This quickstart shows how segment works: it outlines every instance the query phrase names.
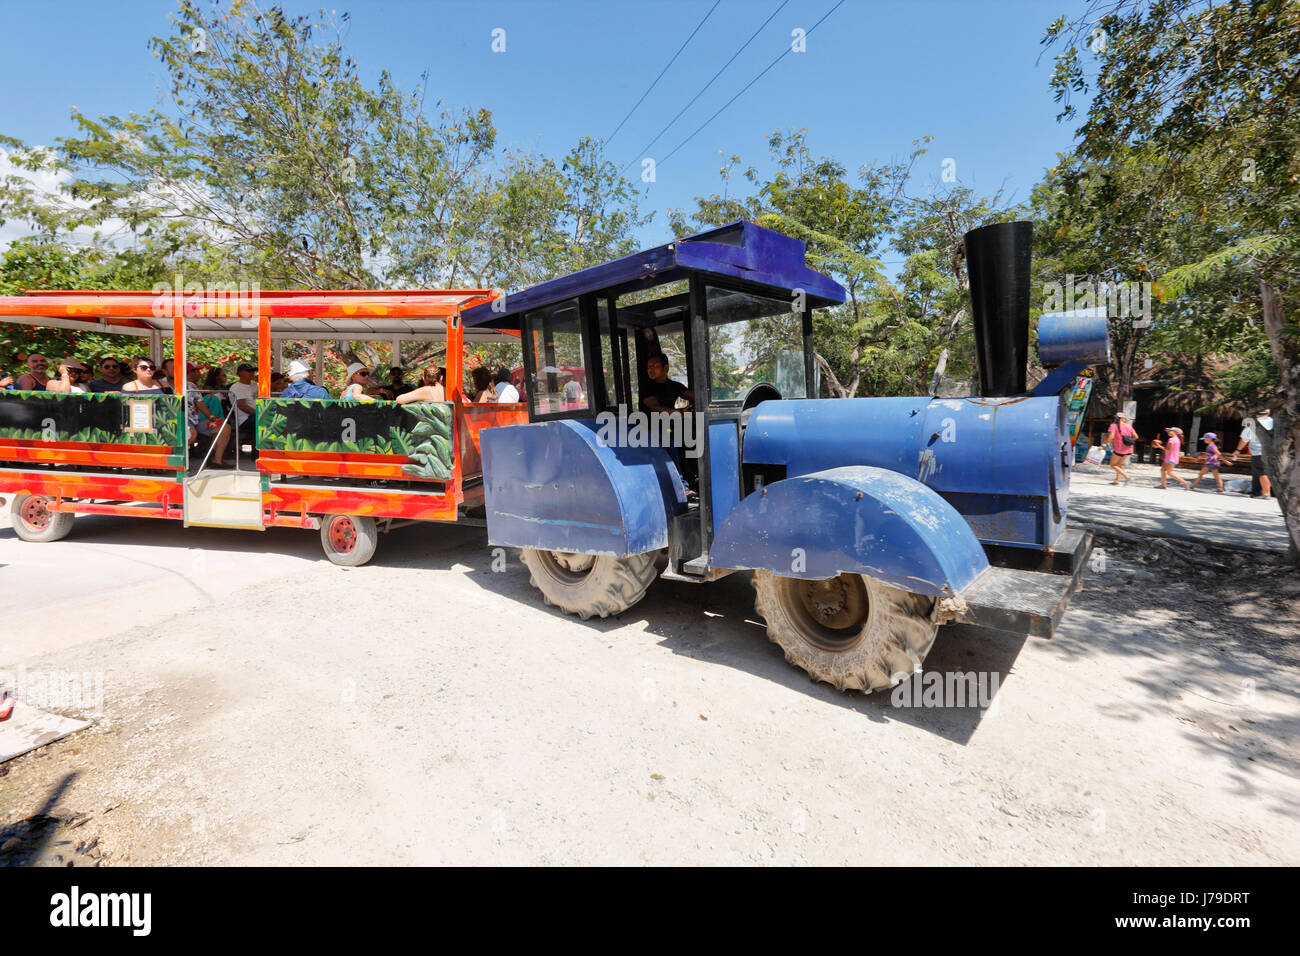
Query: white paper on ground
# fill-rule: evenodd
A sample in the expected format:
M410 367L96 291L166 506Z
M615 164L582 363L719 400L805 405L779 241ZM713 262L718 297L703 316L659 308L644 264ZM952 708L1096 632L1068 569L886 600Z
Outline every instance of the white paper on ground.
M67 736L88 726L90 721L64 717L42 711L18 701L9 719L0 723L0 764L29 751Z

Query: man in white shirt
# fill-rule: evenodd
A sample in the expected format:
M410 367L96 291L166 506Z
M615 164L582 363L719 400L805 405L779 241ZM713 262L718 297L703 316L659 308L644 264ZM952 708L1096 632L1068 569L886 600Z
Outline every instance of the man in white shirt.
M493 374L498 403L517 403L521 400L518 390L511 384L508 370L502 367L495 370Z
M255 448L255 437L252 432L253 416L255 412L255 403L257 396L257 387L254 381L257 367L244 363L237 367L238 381L230 386L229 395L236 412L236 430L240 444L246 443Z
M1243 430L1237 452L1248 450L1251 456L1252 496L1272 497L1271 482L1268 472L1267 456L1270 449L1264 446L1271 443L1274 422L1268 408L1257 410L1255 419L1246 418L1243 423Z

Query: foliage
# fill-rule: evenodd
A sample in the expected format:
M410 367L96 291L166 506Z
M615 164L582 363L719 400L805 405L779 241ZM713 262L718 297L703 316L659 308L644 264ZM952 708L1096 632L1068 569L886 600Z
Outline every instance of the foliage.
M698 198L691 219L697 226L718 225L736 219L748 219L806 241L808 265L832 276L846 288L847 302L841 307L818 311L814 318L815 359L832 396L914 394L929 389L935 364L946 364L950 348L961 354L954 364L966 374L972 354L961 238L967 229L1008 216L997 196L984 198L961 186L922 197L909 197L906 192L914 163L924 152L924 140L916 143L906 160L864 165L851 183L846 166L831 157L813 157L803 130L773 133L768 148L777 170L765 180L752 166L743 175L755 190L749 197L732 195L730 168L740 162L736 156L724 170L727 192ZM779 348L801 348L799 324L791 319L750 324L744 331L746 352L768 363ZM889 248L908 257L896 285L885 276L880 257ZM677 212L670 218L678 233L689 231L685 216Z
M403 410L420 420L412 431L412 438L421 442L410 451L411 463L403 466L403 472L422 478L448 478L451 474L450 466L452 461L451 434L451 420L452 408L451 404L418 402L402 406Z
M1259 376L1259 337L1249 350L1251 371L1230 374L1227 384L1238 390L1252 383L1275 409L1274 473L1296 560L1300 560L1300 328L1287 314L1300 291L1300 120L1300 6L1290 0L1214 3L1201 0L1092 0L1075 20L1060 18L1049 27L1043 43L1060 50L1051 82L1065 118L1079 115L1076 97L1092 96L1077 134L1081 159L1103 165L1128 156L1142 156L1147 170L1113 190L1111 215L1124 222L1154 203L1168 211L1158 237L1169 253L1158 276L1170 302L1182 305L1189 337L1202 339L1219 331L1221 317L1254 312L1272 355L1276 376ZM1186 307L1187 299L1210 303L1211 308Z
M1105 216L1115 247L1140 253L1137 264L1161 286L1163 304L1174 309L1194 299L1189 334L1210 341L1230 339L1258 313L1260 279L1293 298L1300 275L1300 232L1294 226L1300 207L1300 116L1294 106L1300 90L1300 7L1284 0L1220 3L1167 0L1149 5L1135 0L1092 0L1075 20L1059 19L1049 27L1043 43L1059 49L1051 85L1066 117L1078 117L1077 97L1092 96L1077 136L1076 176L1064 176L1055 185L1066 193L1077 192L1086 178L1098 214L1091 219L1078 215L1087 200L1079 194L1066 210L1073 223Z
M73 110L77 133L51 147L30 147L3 135L13 163L26 171L67 178L59 194L48 196L31 179L13 175L0 182L0 220L22 220L49 244L79 228L97 230L94 256L114 257L104 243L130 238L148 272L111 281L79 269L48 287L145 288L182 270L186 282L258 282L263 288L464 287L511 289L634 250L634 231L650 219L640 214L632 187L601 154L595 141L585 138L561 159L498 149L490 111L484 107L426 109L426 89L399 90L385 71L371 87L345 45L343 29L349 15L290 16L281 9L180 0L171 33L149 41L169 80L169 103L147 111L95 118ZM393 361L384 345L338 343L330 350L339 363ZM404 349L400 364L420 366L439 349L432 343Z
M154 405L152 417L153 430L149 432L127 431L129 412L126 401L129 393L94 393L80 394L9 390L0 392L0 402L42 405L56 401L71 411L74 417L78 417L80 407L90 404L120 403L120 427L115 429L88 426L69 431L57 430L51 433L41 429L0 427L0 437L15 440L102 443L136 445L165 445L171 448L180 447L180 398L168 395L149 395L129 396L131 401L150 401Z

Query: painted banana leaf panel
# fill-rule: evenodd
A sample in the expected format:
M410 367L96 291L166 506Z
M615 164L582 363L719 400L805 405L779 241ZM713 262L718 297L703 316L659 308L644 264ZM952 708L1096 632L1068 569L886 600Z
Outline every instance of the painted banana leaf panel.
M428 479L446 479L452 476L452 403L425 402L402 405L380 401L371 403L337 400L269 398L256 401L258 449L323 453L399 455L407 459L401 470L412 477Z
M111 392L80 394L0 390L0 440L97 443L158 446L164 445L175 450L181 446L181 398L171 395ZM129 431L131 424L131 403L148 402L153 405L149 431Z

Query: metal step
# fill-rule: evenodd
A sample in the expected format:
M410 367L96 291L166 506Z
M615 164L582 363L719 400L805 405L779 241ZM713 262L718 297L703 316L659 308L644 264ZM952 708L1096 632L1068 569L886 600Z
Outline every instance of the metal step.
M185 526L220 527L259 530L263 529L263 513L261 479L259 474L217 469L207 469L187 479L185 485Z
M1092 534L1086 533L1085 545L1076 553L1077 557L1071 574L1055 574L991 566L961 594L967 607L960 621L978 626L1041 637L1050 638L1064 613L1072 596L1079 588L1092 542Z

